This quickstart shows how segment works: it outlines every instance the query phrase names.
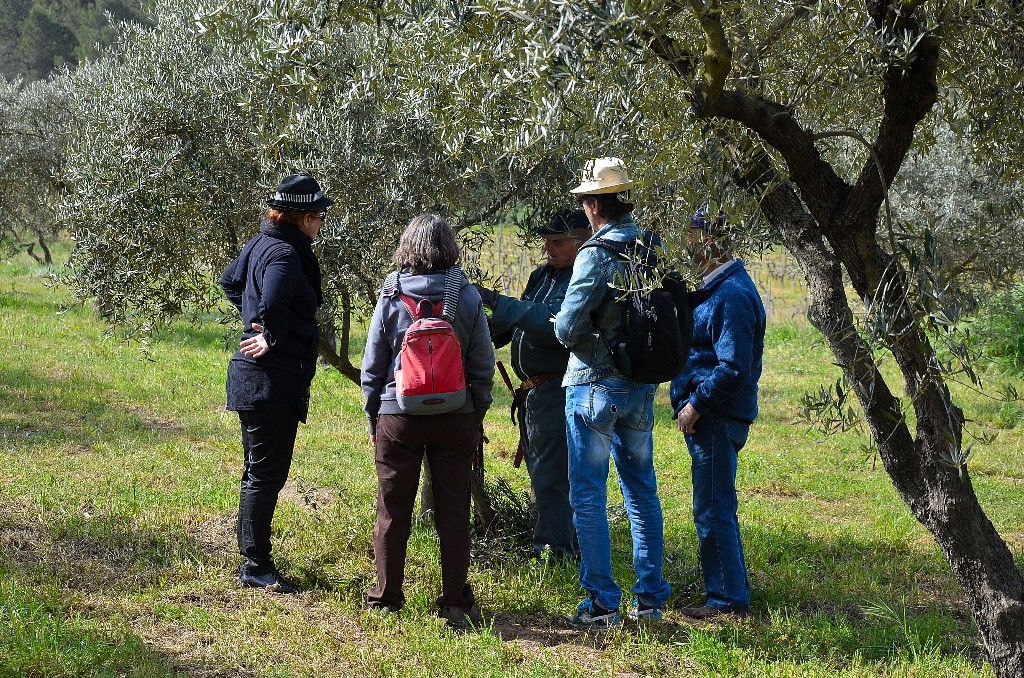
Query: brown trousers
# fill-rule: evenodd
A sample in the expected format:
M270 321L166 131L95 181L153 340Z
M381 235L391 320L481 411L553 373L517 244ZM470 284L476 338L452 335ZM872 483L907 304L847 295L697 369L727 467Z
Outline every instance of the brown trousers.
M378 479L377 517L373 538L378 584L367 593L368 605L400 609L406 600L402 588L413 509L418 488L423 455L426 454L430 468L434 502L434 519L440 543L442 590L438 605L468 607L474 603L473 592L467 581L470 553L470 473L479 434L479 425L475 413L432 415L379 415L377 424L375 461Z

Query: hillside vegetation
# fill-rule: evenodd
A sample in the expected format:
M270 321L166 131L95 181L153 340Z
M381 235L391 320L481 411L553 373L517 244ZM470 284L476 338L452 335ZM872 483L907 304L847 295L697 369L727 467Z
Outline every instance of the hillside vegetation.
M0 75L12 80L20 76L28 81L43 79L56 67L63 65L75 66L78 62L96 57L103 47L112 43L117 35L117 24L124 21L145 22L141 0L97 0L93 3L76 0L0 0L0 15L4 19L0 27Z

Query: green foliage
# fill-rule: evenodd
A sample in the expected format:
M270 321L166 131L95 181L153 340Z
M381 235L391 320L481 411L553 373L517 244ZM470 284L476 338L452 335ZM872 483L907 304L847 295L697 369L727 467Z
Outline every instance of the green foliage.
M989 356L997 359L1004 365L1019 374L1024 374L1024 285L1018 284L1011 287L989 295L988 299L980 308L970 324L971 330L977 343Z
M93 58L105 47L115 41L119 31L118 25L123 22L147 22L143 12L144 1L136 0L98 0L94 2L80 2L76 0L0 0L0 16L4 16L4 25L0 30L0 76L12 80L21 78L29 82L46 78L54 69L63 66L73 67L81 61Z

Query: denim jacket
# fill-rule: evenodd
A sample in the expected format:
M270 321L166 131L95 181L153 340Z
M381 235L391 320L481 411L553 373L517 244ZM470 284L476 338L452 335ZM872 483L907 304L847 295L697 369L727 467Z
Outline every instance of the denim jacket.
M593 382L610 377L632 382L633 380L616 369L609 345L617 334L621 323L621 310L616 298L622 293L611 286L625 273L625 265L611 252L601 247L583 246L574 263L572 274L561 308L555 319L555 336L571 353L562 386L570 386ZM628 242L640 238L640 230L631 215L627 213L613 220L592 236L588 242L598 238Z

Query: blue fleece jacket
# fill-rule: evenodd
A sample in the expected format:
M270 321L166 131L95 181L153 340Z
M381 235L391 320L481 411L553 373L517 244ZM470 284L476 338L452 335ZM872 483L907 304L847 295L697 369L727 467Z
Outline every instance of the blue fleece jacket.
M689 402L700 415L710 412L749 423L754 421L758 412L757 400L758 382L762 369L766 316L760 295L741 260L735 260L708 284L709 297L694 309L694 334L686 369L671 382L670 395L675 415Z

